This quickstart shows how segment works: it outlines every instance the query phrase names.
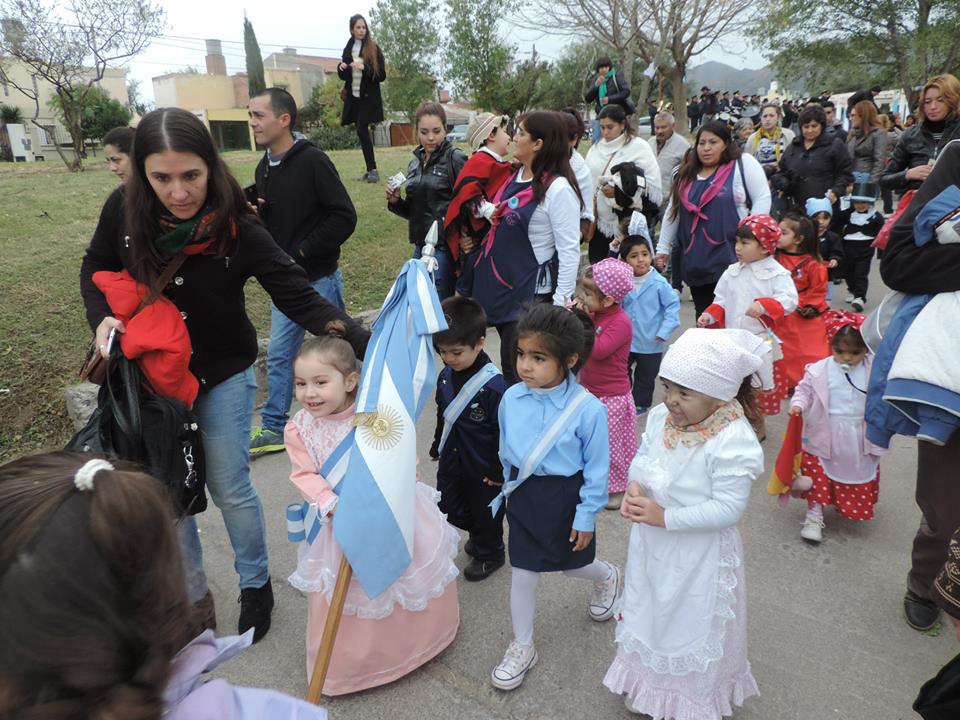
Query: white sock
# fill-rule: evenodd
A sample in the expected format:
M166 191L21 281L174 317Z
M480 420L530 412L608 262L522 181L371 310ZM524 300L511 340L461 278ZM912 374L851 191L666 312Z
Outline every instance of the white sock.
M612 567L608 564L599 560L595 560L590 564L584 567L562 571L565 576L588 580L597 583L607 581L613 572Z
M512 624L514 633L514 640L523 645L528 646L533 643L533 634L537 585L539 580L539 573L518 568L512 568L512 575L510 600Z
M809 503L808 508L807 515L808 515L817 519L822 520L823 516L823 508L822 504L818 503Z

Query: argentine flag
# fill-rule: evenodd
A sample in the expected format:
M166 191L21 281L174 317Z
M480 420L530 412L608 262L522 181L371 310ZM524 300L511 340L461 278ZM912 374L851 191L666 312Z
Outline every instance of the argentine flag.
M447 328L432 278L420 260L408 260L391 288L374 323L358 388L354 439L344 477L338 487L339 499L333 522L334 537L340 545L365 593L372 599L384 592L402 575L412 560L414 537L416 458L415 421L432 394L436 381L435 358L430 335Z

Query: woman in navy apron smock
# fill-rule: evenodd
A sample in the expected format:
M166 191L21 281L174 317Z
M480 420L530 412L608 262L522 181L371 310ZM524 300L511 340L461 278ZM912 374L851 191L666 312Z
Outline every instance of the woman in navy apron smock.
M683 251L682 279L690 288L697 318L713 301L716 284L724 270L736 261L734 237L740 220L748 214L769 213L771 201L770 191L763 168L752 155L741 153L724 122L710 121L701 126L696 135L692 151L688 153L678 169L662 224L656 259L657 268L663 270L675 242L679 242Z
M510 384L517 382L514 353L517 320L523 308L534 300L545 301L562 306L573 295L580 256L579 220L583 201L569 163L569 148L565 123L561 115L555 112L533 112L521 117L516 131L514 156L522 165L521 169L500 188L493 201L497 208L492 221L492 226L477 255L471 294L484 308L490 325L497 328L501 341L501 363L503 374Z

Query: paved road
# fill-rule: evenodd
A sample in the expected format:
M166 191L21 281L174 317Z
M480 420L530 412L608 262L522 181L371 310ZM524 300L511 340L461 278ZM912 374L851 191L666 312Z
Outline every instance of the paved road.
M908 629L900 615L911 540L920 516L913 499L916 450L914 440L898 438L882 465L882 489L875 519L865 524L844 521L828 510L825 542L816 548L803 543L798 536L805 505L796 500L783 510L766 493L766 476L757 480L740 529L744 539L748 592L750 657L761 692L734 716L743 720L865 720L917 718L910 708L919 686L960 649L949 627L933 638ZM570 579L548 575L540 585L535 638L542 659L520 688L507 694L492 688L487 677L511 638L508 604L509 572L506 567L481 583L459 582L462 623L453 645L431 663L392 685L324 702L334 720L427 720L453 718L465 720L529 720L631 717L621 702L600 684L613 653L613 622L599 625L587 619L588 586ZM306 691L303 639L306 616L306 600L285 582L295 563L294 546L285 540L284 506L299 499L288 479L289 465L284 453L257 460L253 466L254 482L263 500L277 604L271 632L262 642L231 662L220 673L236 684L276 688L301 697ZM221 633L237 627L236 581L229 544L219 512L212 508L200 518L208 572L217 603ZM603 512L598 519L598 556L623 564L630 525L614 512ZM784 425L784 415L769 422L769 438L765 444L768 475ZM426 458L434 415L426 411L418 427L421 457ZM682 302L683 327L693 325L692 302ZM435 482L433 465L422 463L424 482ZM487 336L491 357L498 357L497 335ZM872 294L879 300L879 280Z

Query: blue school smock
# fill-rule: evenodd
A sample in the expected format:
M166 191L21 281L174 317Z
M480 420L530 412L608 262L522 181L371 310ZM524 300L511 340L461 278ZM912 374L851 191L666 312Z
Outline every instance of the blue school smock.
M680 301L669 282L652 267L649 271L650 276L641 287L630 292L623 300L622 307L631 320L633 331L630 352L641 354L656 354L665 352L666 343L658 341L654 338L659 337L666 341L680 325L679 316Z
M606 407L596 397L590 396L563 430L550 451L533 471L533 475L569 477L582 473L583 479L572 527L578 531L593 532L595 528L595 514L604 508L608 499L607 482L609 467L609 445ZM571 372L561 384L548 390L532 389L520 381L506 390L500 408L500 456L504 469L504 478L510 478L513 468L519 468L555 417L562 413L576 388L576 380ZM524 490L525 483L514 490L514 495Z

